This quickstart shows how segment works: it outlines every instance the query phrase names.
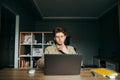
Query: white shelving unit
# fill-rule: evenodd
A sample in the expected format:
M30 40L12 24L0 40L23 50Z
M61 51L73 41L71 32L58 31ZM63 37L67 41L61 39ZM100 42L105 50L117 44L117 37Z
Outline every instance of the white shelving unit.
M35 65L37 60L40 58L41 58L41 57L43 54L45 47L52 45L54 45L53 39L52 36L52 32L20 32L20 40L19 47L18 62L18 68L27 68L25 69L30 68L36 68L37 66Z

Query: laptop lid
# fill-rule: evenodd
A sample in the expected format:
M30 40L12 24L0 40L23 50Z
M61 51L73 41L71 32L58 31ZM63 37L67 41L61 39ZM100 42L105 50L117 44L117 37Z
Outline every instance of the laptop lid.
M81 65L82 55L76 54L45 54L44 56L45 64L44 71L45 75L80 75L80 71Z

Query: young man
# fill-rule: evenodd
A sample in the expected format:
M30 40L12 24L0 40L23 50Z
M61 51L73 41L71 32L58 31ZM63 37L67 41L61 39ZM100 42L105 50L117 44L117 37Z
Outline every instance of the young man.
M66 46L64 42L65 42L67 34L66 33L61 27L56 27L54 31L53 30L53 35L55 43L55 45L53 46L47 46L49 47L45 48L45 50L44 54L76 54L76 53L73 47L71 46ZM38 64L39 67L44 67L44 56L41 56L43 57L39 59Z

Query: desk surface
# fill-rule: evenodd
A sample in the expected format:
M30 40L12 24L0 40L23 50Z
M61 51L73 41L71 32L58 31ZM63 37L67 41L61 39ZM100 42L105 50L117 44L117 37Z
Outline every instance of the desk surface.
M0 80L111 80L109 78L105 77L104 77L101 75L97 74L95 78L91 73L89 68L82 68L81 71L80 75L60 75L48 76L44 75L43 71L41 70L36 69L35 74L33 75L31 75L27 72L30 70L26 69L14 69L8 68L10 69L1 69L0 72ZM117 78L113 80L120 80L120 74L116 77Z

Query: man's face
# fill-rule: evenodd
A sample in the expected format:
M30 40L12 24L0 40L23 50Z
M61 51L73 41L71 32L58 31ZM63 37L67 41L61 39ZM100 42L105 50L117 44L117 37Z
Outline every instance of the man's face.
M66 34L65 36L63 32L58 32L58 34L57 32L54 38L54 39L58 45L60 45L64 44L65 38L66 40Z

